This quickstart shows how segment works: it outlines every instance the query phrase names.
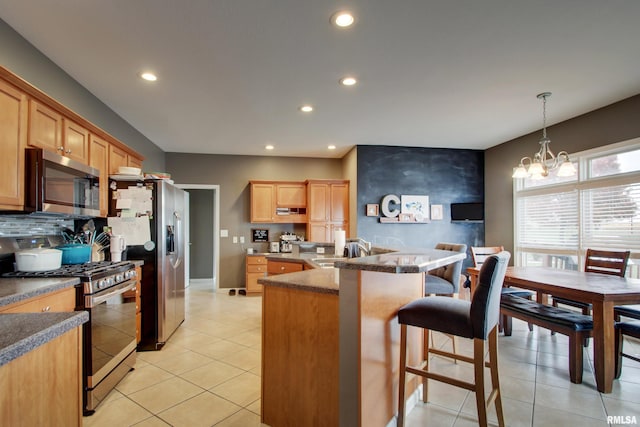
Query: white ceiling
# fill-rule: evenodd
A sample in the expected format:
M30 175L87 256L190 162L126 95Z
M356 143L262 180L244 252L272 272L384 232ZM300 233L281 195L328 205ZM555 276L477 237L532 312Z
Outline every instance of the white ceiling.
M0 17L102 101L166 152L327 157L340 157L357 144L484 149L541 128L542 105L535 95L546 90L554 93L547 103L548 123L553 124L640 93L640 0L342 0L60 0L0 0ZM340 30L330 25L329 17L341 8L354 11L357 21L353 28ZM145 69L155 71L160 79L151 85L136 76ZM338 80L348 74L358 77L359 85L350 88L340 87ZM299 105L312 103L316 110L308 115L298 111ZM275 145L275 151L265 152L267 142ZM337 150L329 152L326 145L335 143Z

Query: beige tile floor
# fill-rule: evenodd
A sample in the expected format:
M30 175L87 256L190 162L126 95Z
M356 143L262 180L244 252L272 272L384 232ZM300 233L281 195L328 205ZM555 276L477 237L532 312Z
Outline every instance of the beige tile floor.
M98 408L93 416L84 418L84 427L144 426L188 426L245 427L260 426L260 397L261 297L230 296L224 291L215 292L200 284L192 284L186 292L186 320L160 352L139 352L136 367L116 388ZM615 380L613 393L604 395L597 392L593 374L590 348L586 350L584 384L577 385L568 382L567 339L561 335L551 336L548 331L537 328L531 334L524 323L514 320L514 336L499 338L501 383L506 426L607 426L607 415L635 417L640 424L640 364L626 359L621 380ZM407 417L407 426L477 426L474 395L467 391L432 381L429 388L430 403L417 405ZM449 374L472 378L472 370L464 363L454 364L442 358L435 358L433 366ZM459 347L470 354L471 347L466 340L459 340ZM627 348L640 352L640 344L628 343ZM436 345L449 345L444 337L438 337ZM493 410L491 423L497 425Z

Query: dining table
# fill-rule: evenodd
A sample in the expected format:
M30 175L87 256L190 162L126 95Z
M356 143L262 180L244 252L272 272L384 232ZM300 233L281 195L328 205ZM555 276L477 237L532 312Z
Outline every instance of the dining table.
M514 267L507 268L503 286L510 286L532 290L537 293L537 302L546 304L549 295L592 304L593 338L594 342L593 351L594 365L597 389L603 393L612 393L614 377L615 347L614 309L615 305L640 304L640 279L627 278L599 273L590 273L572 270L566 270L547 267ZM470 290L473 295L479 273L479 269L475 267L469 267L467 271L471 284Z

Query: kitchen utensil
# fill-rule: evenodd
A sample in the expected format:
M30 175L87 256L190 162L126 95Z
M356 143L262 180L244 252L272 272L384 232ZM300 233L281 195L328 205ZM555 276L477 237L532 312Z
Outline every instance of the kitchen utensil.
M15 253L16 266L17 270L27 272L36 272L54 270L60 268L61 265L62 251L56 249L46 248L36 248L19 251Z
M62 251L62 259L61 263L65 265L74 264L82 264L91 261L91 245L85 244L67 244L56 247Z
M121 261L121 257L122 253L126 248L126 244L124 236L119 235L113 235L110 239L110 243L111 261Z

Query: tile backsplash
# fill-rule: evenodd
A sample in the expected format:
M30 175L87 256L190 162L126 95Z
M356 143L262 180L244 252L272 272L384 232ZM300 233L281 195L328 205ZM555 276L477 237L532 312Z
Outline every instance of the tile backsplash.
M0 218L0 236L25 236L48 235L60 235L62 229L66 227L73 230L74 224L73 219L52 218L42 217L36 217L25 215L2 215Z

